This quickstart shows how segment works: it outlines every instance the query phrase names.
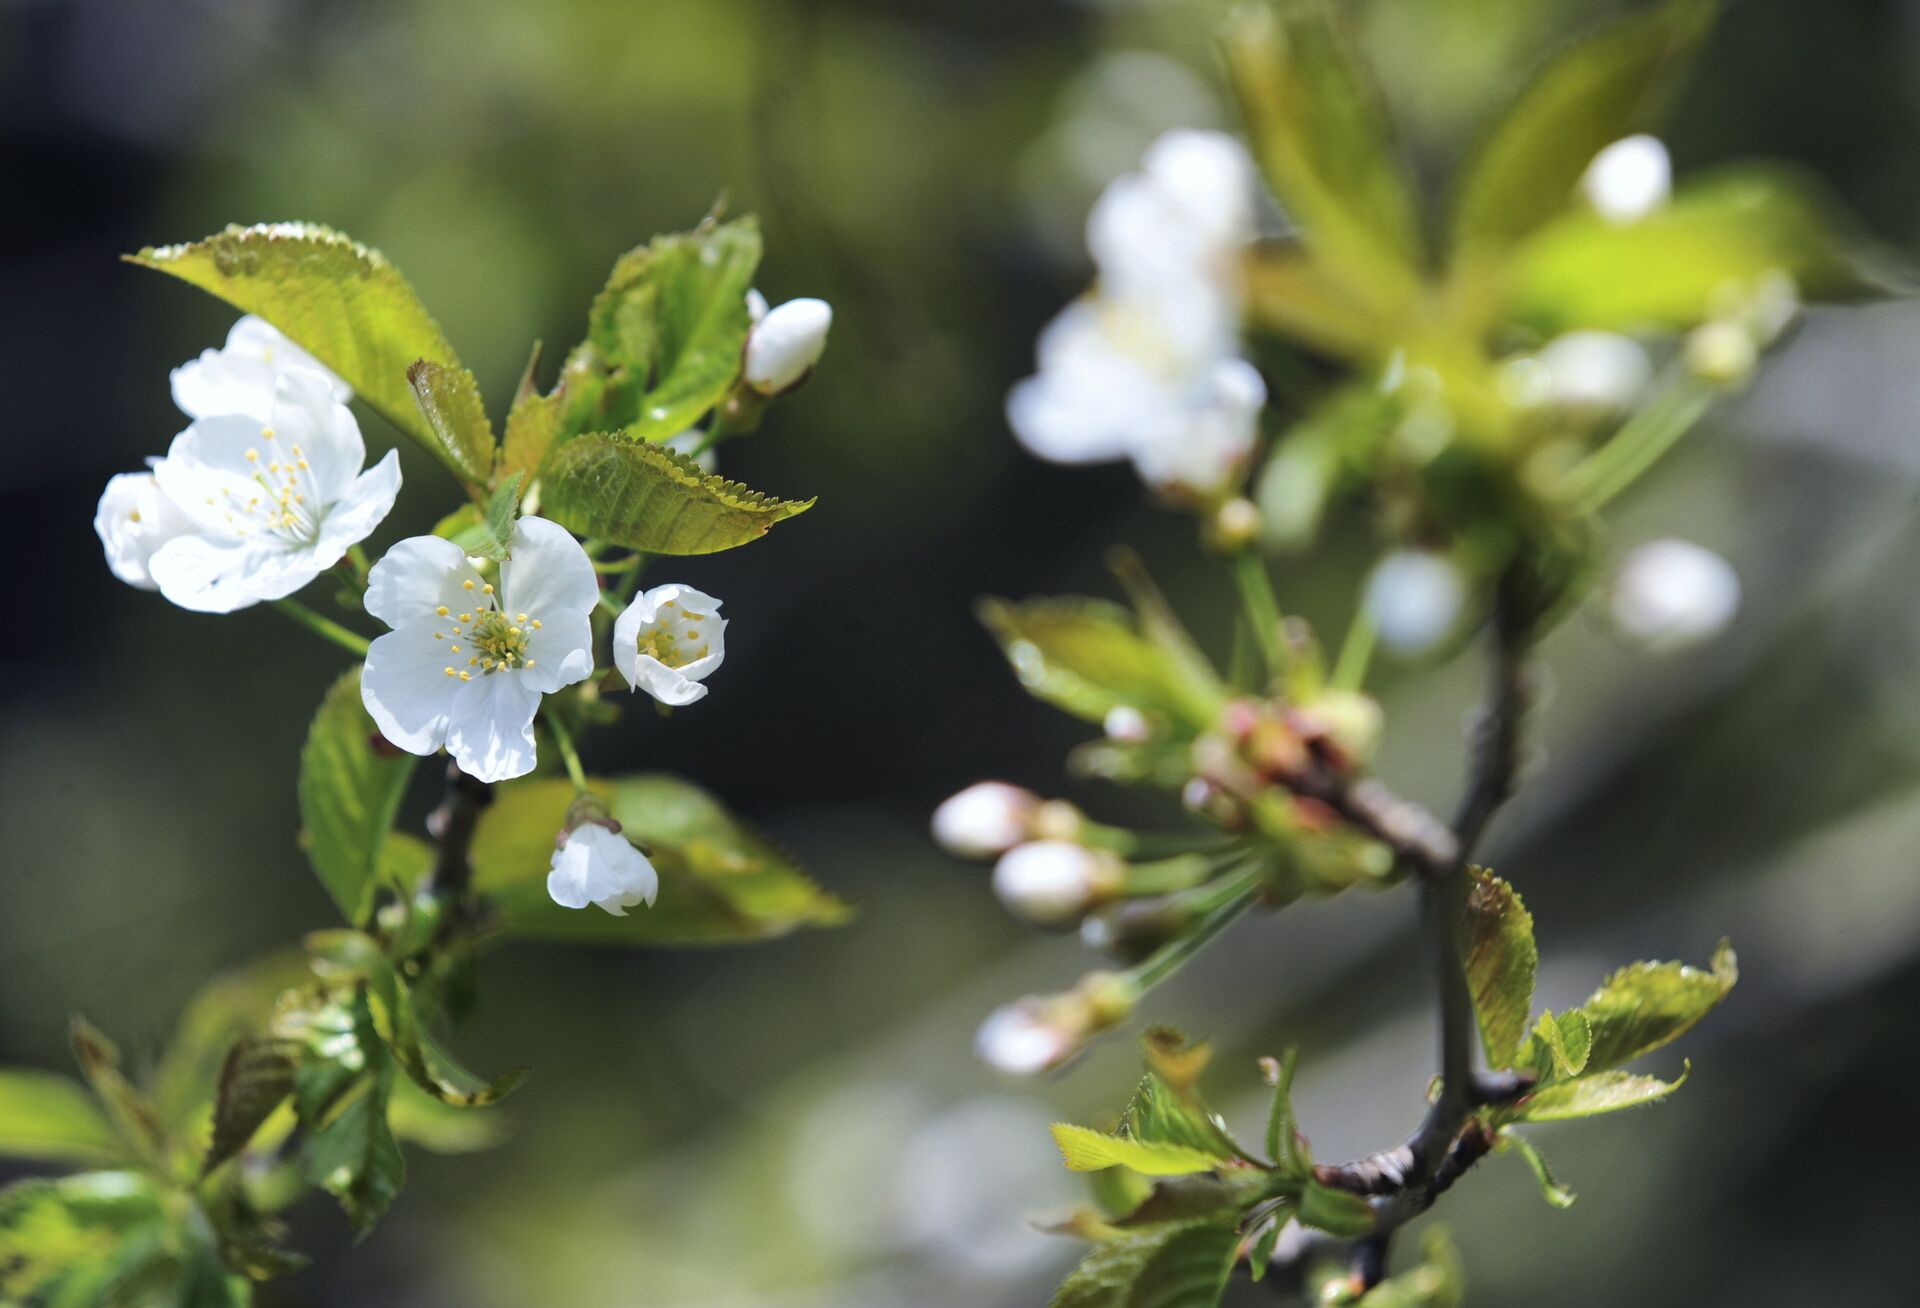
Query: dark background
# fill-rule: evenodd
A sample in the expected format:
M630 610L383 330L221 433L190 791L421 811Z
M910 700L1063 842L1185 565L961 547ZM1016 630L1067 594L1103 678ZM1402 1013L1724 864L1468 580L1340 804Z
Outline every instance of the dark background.
M1022 696L969 612L978 594L1106 589L1102 549L1129 540L1208 639L1224 630L1228 595L1180 518L1150 510L1128 471L1047 468L1017 451L999 411L1043 321L1084 282L1077 230L1091 196L1163 126L1228 121L1209 44L1221 5L1165 2L621 0L5 0L0 10L0 361L9 382L0 463L9 635L0 654L0 1059L62 1068L67 1015L80 1011L149 1060L197 984L332 918L294 843L293 761L310 712L341 661L270 611L202 618L114 582L88 525L100 487L174 435L166 370L222 338L232 313L190 289L116 262L119 253L255 220L323 220L383 249L410 277L500 411L533 339L563 350L620 250L700 217L719 193L766 223L768 296L823 294L837 309L831 352L811 385L723 455L730 476L820 505L747 550L655 567L726 599L731 649L709 700L668 720L638 711L585 747L592 769L672 768L718 790L863 908L854 926L747 950L633 953L517 947L491 957L466 1050L477 1067L534 1066L506 1145L484 1157L414 1155L394 1218L357 1249L325 1204L302 1210L299 1235L319 1264L262 1295L273 1305L1033 1305L1075 1251L1022 1222L1075 1196L1043 1127L1119 1105L1132 1076L1124 1040L1048 1085L1000 1084L968 1052L977 1019L1006 997L1067 983L1089 960L1006 919L977 871L942 860L922 834L934 802L983 774L1063 793L1057 760L1081 730ZM1920 313L1898 305L1814 314L1751 393L1719 413L1618 514L1616 545L1677 532L1726 552L1744 576L1746 610L1721 642L1680 660L1645 660L1582 612L1547 647L1553 686L1530 790L1499 827L1495 863L1526 892L1543 936L1543 1000L1559 1007L1633 956L1705 958L1722 932L1741 947L1741 988L1687 1044L1695 1080L1659 1109L1539 1133L1581 1204L1552 1213L1517 1163L1496 1159L1447 1199L1477 1304L1905 1304L1920 967L1920 597L1916 591ZM1251 1055L1302 1043L1301 1118L1323 1157L1370 1151L1408 1127L1432 1063L1423 973L1404 895L1319 905L1247 927L1148 1006L1222 1046L1215 1096L1248 1121L1260 1112ZM1879 238L1912 252L1920 235L1920 6L1888 0L1733 4L1678 109L1670 137L1678 168L1752 155L1785 156L1824 178ZM1352 7L1422 174L1437 180L1535 55L1609 7L1570 0L1377 0ZM1389 778L1436 803L1449 797L1476 671L1468 658L1442 669L1383 669ZM1279 574L1290 607L1339 619L1370 556L1363 523ZM442 474L409 447L402 504L373 544L424 529L452 500ZM1137 796L1065 787L1102 817L1144 819Z

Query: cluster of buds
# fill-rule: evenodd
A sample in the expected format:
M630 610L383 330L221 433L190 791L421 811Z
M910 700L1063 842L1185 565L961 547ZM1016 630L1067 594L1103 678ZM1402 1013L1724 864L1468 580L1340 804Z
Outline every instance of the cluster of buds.
M1095 906L1127 889L1127 868L1112 852L1085 843L1102 832L1072 805L1060 800L1045 801L1029 790L1002 782L983 781L958 792L938 807L931 822L935 840L952 855L969 860L997 859L993 876L994 890L1010 911L1034 924L1049 927L1070 927Z

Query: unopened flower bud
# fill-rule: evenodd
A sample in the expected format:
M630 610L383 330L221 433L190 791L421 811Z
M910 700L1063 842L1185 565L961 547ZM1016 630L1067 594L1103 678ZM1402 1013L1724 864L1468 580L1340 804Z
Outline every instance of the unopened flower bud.
M1629 408L1649 383L1652 369L1645 349L1631 338L1617 333L1600 331L1574 331L1555 338L1541 349L1536 358L1545 370L1544 401L1566 409L1609 412Z
M801 383L822 356L833 317L831 307L823 300L812 298L790 300L767 312L751 329L745 351L744 378L748 385L764 395L778 395Z
M1737 575L1721 556L1698 545L1679 539L1662 539L1642 545L1628 555L1615 578L1611 596L1611 612L1618 629L1642 645L1657 652L1669 652L1700 643L1721 631L1737 613L1741 590Z
M1064 841L1046 840L1021 845L1007 852L994 867L993 890L1012 913L1040 926L1066 926L1078 921L1090 907L1119 890L1124 883L1124 871L1113 857Z
M957 857L969 859L994 858L1029 838L1041 801L1033 792L1006 783L989 781L970 786L941 803L932 816L932 835L940 846Z
M1074 989L1059 995L1026 997L997 1009L983 1023L975 1036L975 1050L983 1060L1005 1074L1030 1077L1062 1066L1082 1051L1092 1037L1128 1018L1139 998L1139 984L1123 973L1096 971L1085 975Z
M1698 326L1687 337L1684 349L1685 360L1693 373L1704 381L1719 385L1735 385L1749 378L1758 363L1758 349L1750 331L1739 323L1728 321L1711 321Z
M1114 741L1127 744L1144 743L1152 737L1151 727L1144 714L1131 706L1119 705L1108 711L1103 720L1103 730L1108 738Z
M1242 495L1224 500L1216 509L1208 525L1208 542L1214 549L1224 553L1235 553L1252 546L1260 534L1262 523L1260 511L1253 501Z
M1380 641L1396 653L1412 656L1432 651L1454 631L1466 598L1466 585L1457 567L1445 556L1424 551L1402 550L1387 555L1376 566L1366 584L1363 602L1377 629Z
M1671 162L1664 144L1653 136L1641 134L1619 140L1599 151L1582 177L1581 188L1596 211L1610 222L1627 223L1642 219L1666 203L1671 191Z
M562 831L558 834L547 885L550 897L563 908L582 909L591 904L614 916L626 916L625 909L639 904L652 905L659 890L659 878L648 858L621 833L621 825L609 816L606 804L595 795L582 793L570 807Z

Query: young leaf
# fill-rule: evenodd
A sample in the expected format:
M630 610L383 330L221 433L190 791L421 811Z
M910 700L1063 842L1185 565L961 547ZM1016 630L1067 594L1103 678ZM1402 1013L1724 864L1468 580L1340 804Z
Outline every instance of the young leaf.
M1591 1052L1592 1031L1584 1014L1575 1008L1557 1017L1550 1013L1543 1013L1513 1065L1532 1069L1540 1083L1568 1079L1583 1072Z
M605 363L591 342L584 342L569 355L553 390L543 395L532 388L532 360L507 416L496 474L503 477L519 472L534 479L554 446L590 427L606 428L611 422L597 421L609 379Z
M1302 1191L1298 1219L1304 1225L1323 1230L1339 1238L1356 1238L1373 1230L1375 1223L1373 1210L1363 1197L1310 1180Z
M1077 1171L1095 1171L1120 1165L1146 1176L1175 1176L1212 1171L1220 1165L1220 1160L1208 1151L1188 1146L1106 1134L1070 1124L1059 1123L1052 1126L1051 1131L1068 1168Z
M297 1045L288 1040L270 1037L247 1037L236 1042L224 1060L217 1084L211 1142L202 1171L208 1173L244 1148L268 1117L293 1093Z
M207 1248L190 1243L194 1233L177 1228L165 1205L166 1198L155 1179L133 1171L99 1171L57 1178L23 1180L0 1191L0 1303L70 1308L125 1304L178 1304L204 1308L245 1303L243 1293L220 1294L226 1287L217 1279L209 1292L193 1293Z
M1679 1088L1687 1078L1687 1070L1674 1082L1666 1082L1653 1077L1612 1070L1582 1077L1543 1088L1519 1101L1511 1120L1534 1122L1571 1120L1624 1110L1656 1102Z
M1032 600L1022 603L990 599L979 604L980 619L994 633L1023 685L1034 695L1080 717L1100 722L1114 707L1131 707L1182 724L1191 732L1213 726L1224 704L1225 692L1216 678L1200 675L1143 635L1134 617L1114 604L1084 599Z
M1664 1045L1691 1029L1728 994L1738 978L1737 959L1728 942L1721 942L1706 973L1679 963L1637 963L1609 976L1580 1010L1591 1028L1591 1047L1585 1070L1590 1074L1613 1069Z
M127 1148L94 1099L82 1086L64 1076L20 1068L0 1068L0 1157L93 1166L126 1159Z
M715 799L686 782L660 773L592 783L628 834L648 848L661 882L656 904L617 918L597 908L570 911L553 903L545 890L556 838L575 793L565 780L527 780L503 785L480 820L473 848L474 888L494 902L509 932L525 936L636 944L722 943L774 937L801 927L838 925L850 916L850 907L812 883L794 861L729 814Z
M301 1153L303 1171L309 1180L335 1196L358 1232L364 1235L387 1211L405 1180L405 1161L387 1123L387 1108L392 1079L392 1062L383 1056L374 1059L372 1069L353 1083L340 1106L307 1137Z
M119 1051L114 1044L82 1018L75 1016L70 1023L70 1041L76 1059L87 1081L123 1140L138 1155L157 1160L163 1150L164 1135L151 1101L121 1072Z
M621 435L587 434L568 440L548 457L542 476L541 512L581 535L595 537L649 553L693 555L722 551L760 538L774 525L809 509L815 501L780 501L699 469L691 460L658 444Z
M1398 307L1414 289L1425 258L1412 186L1398 157L1376 92L1326 0L1289 0L1278 5L1246 5L1231 20L1226 37L1227 64L1256 156L1285 211L1299 224L1305 243L1337 279L1364 295L1375 310Z
M1215 1308L1223 1295L1238 1241L1232 1228L1210 1222L1153 1228L1099 1244L1091 1250L1057 1290L1050 1308Z
M439 457L473 485L483 485L492 471L496 441L474 376L463 367L442 365L423 358L412 363L405 372L419 409L440 446Z
M509 558L511 540L525 473L515 472L500 482L489 498L484 514L485 543L481 551L484 557L502 560Z
M1284 1207L1268 1218L1249 1246L1247 1255L1250 1277L1256 1283L1262 1280L1270 1266L1281 1232L1293 1214L1290 1209Z
M1242 1155L1222 1126L1192 1089L1179 1090L1151 1072L1141 1082L1123 1117L1128 1134L1135 1139L1196 1150L1218 1161L1238 1160Z
M1517 1153L1532 1171L1543 1198L1550 1206L1560 1209L1571 1208L1577 1197L1574 1191L1560 1183L1553 1175L1545 1158L1528 1139L1505 1131L1500 1137L1500 1149Z
M388 1114L389 1127L397 1140L443 1154L471 1153L493 1147L502 1142L508 1133L506 1118L502 1112L477 1113L449 1103L421 1089L413 1080L396 1078L392 1086Z
M1462 953L1488 1063L1498 1069L1512 1066L1520 1041L1526 1035L1538 960L1530 915L1512 886L1483 868L1472 868L1472 881L1462 925Z
M196 1123L216 1094L221 1071L236 1040L266 1028L274 1014L282 993L314 981L305 953L292 948L213 979L194 996L180 1020L152 1080L152 1099L164 1129L176 1137Z
M366 402L462 477L468 476L419 408L406 374L416 359L458 368L454 350L403 277L381 254L325 227L300 222L233 227L199 242L144 249L128 259L194 284L244 311L265 319L339 375Z
M1777 271L1790 275L1806 299L1839 298L1901 288L1905 275L1857 236L1817 186L1782 169L1733 166L1703 175L1678 190L1671 203L1635 223L1617 224L1590 213L1573 213L1545 227L1515 251L1507 282L1507 313L1547 334L1577 328L1628 329L1690 326L1710 316L1717 296L1727 285L1752 285L1761 275Z
M527 1069L514 1069L489 1082L462 1067L433 1037L420 1018L417 1005L406 981L382 957L368 969L368 1000L375 1027L393 1055L415 1085L442 1102L459 1107L490 1106L517 1088L526 1078Z
M751 322L746 298L761 256L761 238L754 218L731 222L705 224L690 233L661 236L621 257L591 309L589 340L615 366L613 389L645 389L631 411L616 414L630 438L663 441L686 430L725 398L737 382Z
M297 795L303 824L302 842L319 879L349 922L361 925L369 914L381 864L382 850L414 766L413 756L395 751L383 756L371 744L378 731L362 704L357 667L343 674L330 688L312 722L302 753Z
M1605 145L1650 127L1679 74L1711 27L1718 0L1663 0L1568 47L1550 60L1502 113L1465 172L1454 206L1453 235L1456 250L1467 257L1497 252L1563 211L1590 161Z
M1298 1057L1298 1048L1289 1048L1280 1059L1262 1058L1261 1065L1274 1094L1267 1125L1266 1138L1267 1154L1282 1172L1302 1176L1311 1170L1312 1159L1298 1131L1290 1095Z

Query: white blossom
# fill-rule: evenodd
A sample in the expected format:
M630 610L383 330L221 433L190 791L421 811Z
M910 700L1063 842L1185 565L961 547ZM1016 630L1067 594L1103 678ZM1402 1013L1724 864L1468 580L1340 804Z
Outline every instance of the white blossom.
M1605 147L1596 155L1583 176L1580 187L1595 210L1609 222L1628 223L1642 219L1665 204L1671 192L1671 162L1665 146L1658 138L1644 134L1627 137Z
M249 314L239 319L229 333L223 349L203 351L199 358L173 370L170 378L175 404L190 417L199 418L227 414L244 414L268 423L276 396L276 380L282 372L297 369L314 372L325 378L333 398L343 404L352 398L352 389L307 352L262 319Z
M988 1016L976 1033L975 1050L983 1060L1002 1073L1017 1076L1032 1076L1059 1066L1076 1051L1080 1043L1077 1033L1050 1017L1044 1006L1031 1000L1022 1000L1001 1007Z
M1028 838L1041 801L1032 791L1002 782L986 781L967 787L945 800L934 812L931 825L933 837L942 848L959 858L982 859L998 856Z
M798 298L766 311L752 326L745 349L744 378L749 386L765 395L777 395L797 385L814 368L824 352L833 316L831 306L818 298Z
M625 916L627 908L639 904L652 905L658 893L659 876L647 857L619 832L616 825L589 820L567 832L552 858L547 887L550 897L563 908L580 909L592 903L613 916Z
M1122 743L1135 744L1147 742L1152 736L1152 727L1141 711L1129 705L1116 705L1105 714L1102 724L1103 733L1110 739Z
M425 756L444 746L462 770L481 781L495 782L526 774L535 764L533 721L543 695L587 678L593 670L590 616L600 594L590 559L566 529L540 518L522 516L514 526L509 559L500 565L498 586L488 582L456 544L436 536L411 537L396 544L371 570L365 607L393 630L373 641L362 676L362 697L384 737L406 751Z
M145 590L157 590L149 565L153 554L172 539L193 529L193 522L160 492L152 472L118 474L110 479L98 505L93 524L104 548L109 568L123 582Z
M633 690L644 689L662 704L679 707L696 702L709 692L703 681L724 661L726 620L717 615L722 602L696 589L681 584L665 584L638 595L616 621L612 637L614 662Z
M1630 337L1610 332L1585 330L1566 333L1547 343L1535 357L1544 370L1543 398L1547 403L1573 409L1616 411L1630 407L1645 389L1653 371L1645 349Z
M1384 645L1398 653L1414 656L1432 650L1453 632L1466 598L1465 583L1455 565L1443 555L1417 550L1403 550L1390 553L1378 563L1366 582L1363 603Z
M153 583L170 601L194 611L225 612L292 594L330 567L386 517L402 483L396 451L363 472L365 446L353 415L336 399L326 375L306 368L289 368L275 374L273 402L266 418L231 411L198 418L174 440L166 457L153 464L156 488L191 525L158 546L146 564Z
M1008 422L1023 445L1041 458L1069 464L1132 458L1145 481L1163 491L1205 497L1224 489L1250 455L1265 389L1258 373L1239 356L1240 249L1253 235L1253 170L1242 145L1224 134L1180 131L1165 135L1149 149L1141 170L1113 181L1088 215L1087 240L1098 274L1096 288L1057 315L1039 337L1036 374L1016 385L1007 399Z
M1738 576L1722 556L1689 541L1668 538L1645 543L1629 553L1616 574L1610 599L1611 617L1622 632L1651 651L1670 652L1705 641L1725 628L1738 611L1741 593Z
M1078 844L1057 840L1043 840L1019 845L1002 856L993 871L994 892L1011 912L1037 925L1058 926L1077 921L1090 907L1117 888L1122 876L1112 861Z

